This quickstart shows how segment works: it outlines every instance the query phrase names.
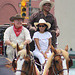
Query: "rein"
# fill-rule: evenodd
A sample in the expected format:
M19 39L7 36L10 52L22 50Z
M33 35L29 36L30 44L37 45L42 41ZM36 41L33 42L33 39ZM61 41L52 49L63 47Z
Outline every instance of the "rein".
M35 64L40 66L42 65L36 62L35 63Z

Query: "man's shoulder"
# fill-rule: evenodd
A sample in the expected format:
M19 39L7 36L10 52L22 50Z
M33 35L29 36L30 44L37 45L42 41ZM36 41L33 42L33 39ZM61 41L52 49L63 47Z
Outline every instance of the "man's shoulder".
M35 15L39 13L41 11L38 11L34 13L31 15Z
M30 31L28 29L23 26L23 30L26 31Z
M7 30L12 30L13 28L13 26L11 26L6 29Z
M33 17L34 15L34 17L39 15L39 13L40 15L42 11L38 11L32 14Z
M8 29L13 28L13 26L9 26L11 27L8 27Z
M7 28L4 33L9 33L7 34L12 33L13 29L13 26L11 26Z
M53 14L49 12L48 15L54 17L54 15Z

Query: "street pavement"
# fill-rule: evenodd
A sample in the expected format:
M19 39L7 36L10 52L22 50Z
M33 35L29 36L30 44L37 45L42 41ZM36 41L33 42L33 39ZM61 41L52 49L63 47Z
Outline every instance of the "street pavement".
M69 75L75 75L75 68L70 68L69 71Z
M7 64L8 60L6 60L6 58L0 55L0 75L15 75L14 72L9 69L10 68L5 67L5 64Z

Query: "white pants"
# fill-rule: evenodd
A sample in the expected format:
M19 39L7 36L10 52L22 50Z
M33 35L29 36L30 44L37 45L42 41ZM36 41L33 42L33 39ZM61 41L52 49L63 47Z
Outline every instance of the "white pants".
M43 64L45 63L45 58L41 52L37 50L34 50L33 53L33 55L37 57L42 65ZM51 52L50 50L48 54L47 52L47 54L48 59L50 55L51 57Z
M8 54L7 52L7 56L12 62L13 60L13 52L12 51Z
M16 51L16 49L12 49L14 50L11 49L9 50L7 50L7 56L12 62L14 58L14 51Z

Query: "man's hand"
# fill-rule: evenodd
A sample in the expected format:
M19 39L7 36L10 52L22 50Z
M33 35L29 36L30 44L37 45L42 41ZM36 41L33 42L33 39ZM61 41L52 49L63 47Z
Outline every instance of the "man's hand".
M19 46L20 49L23 49L24 45L24 42L20 44L22 45Z
M9 44L14 48L16 48L16 44L12 42Z
M56 31L56 36L57 38L60 34L60 32L58 28Z

